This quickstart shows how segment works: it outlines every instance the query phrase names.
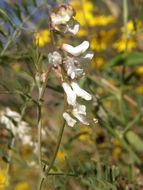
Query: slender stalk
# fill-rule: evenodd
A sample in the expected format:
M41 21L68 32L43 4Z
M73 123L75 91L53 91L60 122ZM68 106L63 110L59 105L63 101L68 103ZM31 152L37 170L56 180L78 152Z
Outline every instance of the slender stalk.
M6 188L6 184L9 172L11 162L12 158L13 149L15 142L15 137L13 137L11 144L11 146L9 152L9 157L7 165L6 170L4 181L4 185L2 186L4 186L3 190L7 189Z
M41 172L40 177L42 174L42 158L41 143L42 137L41 133L42 125L42 116L41 111L42 107L43 106L39 105L38 110L38 152L39 164L40 174Z
M41 190L42 188L43 183L46 176L51 175L53 174L49 173L51 169L52 168L54 163L59 149L61 142L62 138L65 125L65 120L64 122L60 129L58 138L55 152L52 158L48 168L46 172L45 173L45 177L43 176L40 180L39 186L38 190Z
M62 138L63 133L65 125L65 120L64 122L60 129L58 138L55 152L52 158L47 171L46 170L46 175L48 175L50 171L53 166L55 160L59 149Z
M123 132L124 135L129 129L130 131L130 129L139 119L141 115L140 113L138 114L137 114L135 118L127 125Z
M42 111L41 113L42 107L42 103L43 105L42 100L43 99L45 92L47 83L49 74L52 68L52 66L50 67L49 68L46 73L45 80L42 85L38 85L39 97L38 102L39 100L38 113L38 158L39 162L40 176L40 180L38 190L41 190L43 182L44 182L43 172L44 170L42 166L42 152L41 148L43 147L41 147L42 141L42 136L41 132L42 128Z
M128 50L128 30L127 26L128 18L128 4L127 0L123 0L123 19L124 25L125 39L125 52L129 51Z
M128 4L127 0L123 0L123 18L124 28L125 42L125 52L128 52L128 30L127 26L128 18ZM126 67L123 65L121 73L122 83L124 83L124 80Z
M56 175L57 176L61 175L70 176L77 177L79 175L72 173L64 173L60 172L62 173L58 172L51 172L47 174L47 176L52 175Z

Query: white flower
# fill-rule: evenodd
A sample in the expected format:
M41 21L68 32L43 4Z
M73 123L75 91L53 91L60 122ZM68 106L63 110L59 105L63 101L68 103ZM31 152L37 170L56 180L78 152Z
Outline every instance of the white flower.
M86 107L83 105L81 105L77 103L74 108L73 107L72 113L74 116L76 118L82 123L86 125L89 125L90 124L92 120L86 117Z
M76 102L76 95L74 91L72 89L68 83L64 82L63 81L62 86L67 96L67 100L68 104L74 106Z
M48 55L49 63L53 65L55 66L53 67L57 67L58 64L62 64L62 58L60 54L56 51L52 52L54 53L49 53Z
M64 16L66 17L62 17L61 15L56 14L53 12L52 11L51 15L50 19L51 17L51 22L55 25L65 24L68 20L69 22L70 17L67 15Z
M75 62L74 58L68 57L63 61L64 64L63 65L66 71L67 71L67 75L73 79L78 77L82 75L84 75L84 71L81 67L80 69L80 65L75 63Z
M56 8L56 9L51 12L50 17L50 24L52 28L58 31L61 31L61 28L59 28L63 25L65 25L71 20L75 13L72 6L68 4L69 5L65 4L61 4L61 5Z
M94 54L92 51L87 51L86 53L81 56L81 58L88 60L91 60L93 58Z
M77 103L74 107L73 112L76 113L84 115L86 115L86 106L85 105L81 105Z
M29 144L31 147L33 143L32 142L31 136L29 134L30 129L28 125L25 121L21 121L21 117L20 114L14 111L10 110L10 108L6 108L6 110L0 113L0 122L6 126L6 128L12 132L14 136L18 136L18 137L22 142L24 144Z
M67 31L73 34L74 35L76 35L79 30L80 25L76 20L72 19L67 23Z
M62 44L62 47L61 48L65 51L73 55L74 56L78 56L84 53L89 47L89 42L87 41L82 42L80 45L79 45L75 47L72 46L68 44Z
M86 100L91 100L92 98L92 96L87 92L81 88L79 86L76 82L72 82L71 85L73 89L73 90L76 94L78 96Z
M66 111L65 113L64 111L63 116L66 121L68 125L68 126L73 127L77 121L72 118Z

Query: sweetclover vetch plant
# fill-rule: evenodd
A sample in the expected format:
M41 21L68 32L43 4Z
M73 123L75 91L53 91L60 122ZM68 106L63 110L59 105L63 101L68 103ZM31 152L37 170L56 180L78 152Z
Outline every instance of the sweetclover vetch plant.
M70 107L68 111L67 109L63 114L63 116L69 126L72 127L77 123L77 121L81 122L82 124L89 125L93 122L96 123L97 121L95 118L93 119L87 117L86 109L86 105L80 105L77 100L77 96L87 101L91 100L92 96L78 85L77 79L85 75L84 68L83 70L82 64L86 63L87 62L88 64L93 57L93 53L90 51L88 51L89 46L89 42L88 41L84 41L79 45L75 47L71 45L63 43L60 48L61 53L57 51L48 54L49 62L49 63L53 65L54 68L58 68L61 82L63 88L67 98L67 102ZM79 29L80 25L73 17L75 13L72 6L63 4L58 6L55 10L51 12L50 17L50 25L53 30L64 35L76 35Z
M90 62L94 55L89 49L89 41L84 41L80 44L75 47L69 44L64 43L59 46L61 47L55 47L54 51L48 54L48 59L51 66L49 70L43 73L39 72L36 76L36 80L38 81L39 95L39 102L43 98L47 83L48 79L48 75L51 70L53 70L64 91L65 95L65 101L67 104L63 114L63 117L65 121L63 125L60 130L59 135L57 142L56 150L47 169L45 165L43 170L43 167L42 161L41 142L41 129L42 125L41 116L41 106L38 110L38 134L39 164L41 172L41 178L39 186L39 189L41 189L43 182L45 178L49 173L54 163L60 144L65 124L72 127L79 123L89 126L97 123L97 118L90 118L87 114L85 105L81 105L78 101L78 97L88 101L92 100L92 95L87 92L78 85L78 79L85 75L85 72L82 65ZM79 30L80 24L74 19L75 13L73 7L69 4L59 4L55 9L51 11L49 19L51 35L55 45L55 39L57 39L57 36L63 37L67 36L75 36Z

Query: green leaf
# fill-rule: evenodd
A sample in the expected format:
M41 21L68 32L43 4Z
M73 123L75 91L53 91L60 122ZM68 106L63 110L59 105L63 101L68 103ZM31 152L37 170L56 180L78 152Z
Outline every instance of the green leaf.
M4 37L8 37L8 35L4 28L3 29L1 25L0 28L0 35L1 33Z
M102 66L102 69L104 69L114 66L130 66L134 65L143 64L143 53L141 52L130 52L128 53L124 53L116 56L112 59Z
M128 131L126 134L126 138L131 146L138 152L143 152L143 142L139 136L132 131Z
M0 18L3 18L5 20L9 21L9 22L14 29L16 28L16 27L13 22L11 18L1 6L0 8Z
M13 9L16 15L19 19L21 21L22 21L21 12L19 5L16 3L15 3L11 6L13 6Z

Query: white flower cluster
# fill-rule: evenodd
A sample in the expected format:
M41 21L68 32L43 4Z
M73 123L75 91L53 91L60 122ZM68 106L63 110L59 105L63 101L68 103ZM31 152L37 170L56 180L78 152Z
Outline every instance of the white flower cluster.
M77 82L77 79L85 75L84 70L81 65L81 63L89 62L93 57L93 53L90 51L88 51L89 46L89 42L88 41L84 41L79 45L75 47L74 47L68 44L62 44L61 48L66 56L63 57L60 53L56 51L52 53L49 53L48 57L49 59L49 63L56 67L60 66L64 71L65 74L66 72L66 76L62 75L62 86L66 94L67 98L67 103L73 108L70 110L66 110L68 111L63 113L63 116L69 126L73 127L76 123L78 121L86 125L91 125L89 124L93 122L95 123L98 121L95 119L91 119L87 117L85 105L80 105L77 101L77 97L79 97L88 101L92 100L92 96L87 92L80 87ZM50 25L52 29L59 33L64 34L76 35L79 29L79 23L72 17L76 14L75 13L72 6L68 4L63 4L59 6L56 9L50 13Z
M11 131L13 135L18 137L22 142L24 145L27 144L31 146L33 146L33 144L30 134L29 135L30 130L29 126L25 121L21 121L21 118L20 114L16 112L11 110L10 108L6 108L5 111L1 111L0 114L0 122L5 125L7 129Z

